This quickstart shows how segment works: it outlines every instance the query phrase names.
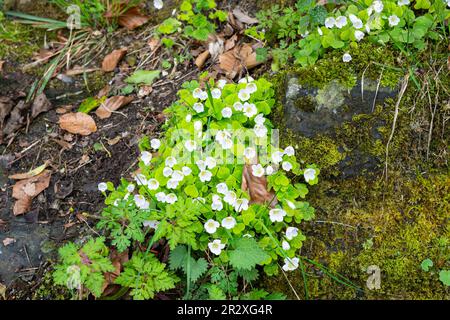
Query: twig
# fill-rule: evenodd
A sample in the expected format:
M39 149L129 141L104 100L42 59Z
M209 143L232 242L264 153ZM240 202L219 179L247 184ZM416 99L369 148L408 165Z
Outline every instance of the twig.
M398 119L399 107L400 103L408 85L410 74L408 73L402 83L402 85L395 107L395 111L394 116L391 133L389 137L388 141L386 145L386 149L385 154L386 152L385 165L385 176L386 182L388 179L388 167L389 147L395 132L397 117Z

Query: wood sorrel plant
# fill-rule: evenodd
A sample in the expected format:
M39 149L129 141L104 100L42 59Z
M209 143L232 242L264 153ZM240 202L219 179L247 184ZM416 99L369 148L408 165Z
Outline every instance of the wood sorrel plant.
M201 89L197 81L186 82L178 93L179 99L166 112L171 116L164 126L166 133L163 139L155 139L141 143L140 169L131 182L124 180L116 188L110 183L100 183L99 188L106 196L103 219L97 226L108 230L113 243L120 252L139 243L150 248L152 244L161 239L167 240L171 250L169 267L173 270L181 270L186 278L186 298L190 295L191 286L210 268L221 269L227 275L241 276L249 281L255 278L256 266L263 266L263 271L269 275L278 274L281 259L283 271L292 271L300 267L299 250L305 237L297 227L302 221L312 219L315 210L303 200L308 192L308 186L318 183L319 170L314 164L303 167L296 160L294 147L290 146L280 150L272 136L272 124L266 117L275 103L273 85L264 79L254 80L248 77L235 84L220 80L216 84L212 79ZM254 203L246 189L242 189L242 178L245 165L254 177L262 178L266 175L268 188L273 192L273 197L265 203ZM209 285L210 297L231 296L233 292L219 286L221 282L216 276ZM149 297L136 291L141 286L133 285L135 297ZM128 272L125 264L127 279L137 272ZM295 176L297 183L291 181ZM122 277L119 284L124 285Z

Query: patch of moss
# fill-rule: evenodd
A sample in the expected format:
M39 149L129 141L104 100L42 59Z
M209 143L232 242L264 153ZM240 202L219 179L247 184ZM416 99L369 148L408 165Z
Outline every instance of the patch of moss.
M67 300L71 298L71 294L67 290L65 287L61 286L55 284L53 280L52 272L46 272L43 276L40 284L33 293L32 298L34 300Z
M6 60L6 59L20 63L29 61L33 54L39 50L38 45L33 40L34 36L32 35L32 31L30 27L9 20L0 21L0 60Z

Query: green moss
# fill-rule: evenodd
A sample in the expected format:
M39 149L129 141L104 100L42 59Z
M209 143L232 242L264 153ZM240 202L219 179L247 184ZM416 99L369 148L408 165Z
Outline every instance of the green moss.
M34 292L32 298L34 300L67 300L71 298L71 294L67 290L66 288L55 284L53 280L52 272L46 272L43 276L40 284Z
M34 36L30 27L8 20L0 21L0 60L5 60L7 59L16 62L21 63L29 61L33 54L39 50L39 46L34 42L32 41Z

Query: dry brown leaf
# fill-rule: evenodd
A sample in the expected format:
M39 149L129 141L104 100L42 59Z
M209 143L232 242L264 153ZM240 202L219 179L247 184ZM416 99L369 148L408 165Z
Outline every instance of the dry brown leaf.
M68 142L60 139L54 138L53 139L54 143L55 142L63 148L67 150L73 149L72 148L72 144L71 144Z
M110 86L108 85L107 85L101 89L97 94L96 96L100 99L101 98L105 96L108 96L110 90Z
M259 22L257 19L251 17L246 14L239 8L235 8L232 12L235 18L239 20L240 22L251 25L251 24L255 24Z
M13 100L11 98L4 96L0 96L0 128L4 127L3 126L4 119L9 115L14 106Z
M128 29L128 30L132 30L146 23L149 19L149 17L144 15L140 12L139 8L135 7L129 9L118 18L118 24Z
M238 37L235 33L231 38L227 39L224 46L224 51L228 51L234 48L238 39Z
M105 72L109 72L114 71L120 61L125 55L126 54L128 49L126 47L122 47L124 48L117 49L113 51L109 54L104 57L102 64L102 70Z
M96 110L96 114L99 118L103 119L108 118L111 116L112 112L117 110L122 107L130 103L134 98L130 96L114 96L109 98Z
M7 288L4 284L0 283L0 298L1 296L3 300L6 300L6 292Z
M228 12L228 22L233 29L237 31L240 31L244 29L244 25L238 20L235 17L232 12Z
M219 56L219 66L222 70L228 77L232 79L244 69L242 68L252 69L263 62L256 61L256 53L253 49L249 44L245 43L245 44L228 51L223 54Z
M90 116L84 113L80 112L74 113L69 113L62 115L59 119L59 124L61 128L71 133L83 135L88 135L92 133L97 131L97 127L94 119Z
M207 59L209 58L210 54L209 50L206 50L197 57L195 61L196 66L200 69L203 67Z
M33 119L34 118L38 116L41 113L49 111L52 107L52 105L44 93L42 93L34 99L31 109L32 113L31 115Z
M137 94L139 98L143 98L149 95L153 90L152 86L145 85L140 87L138 92Z
M156 50L161 45L161 41L157 38L153 38L155 37L151 38L147 43L149 45L150 49L152 52Z
M13 238L8 238L10 237L6 238L2 241L4 246L7 246L11 244L16 242L17 241Z
M49 163L48 159L47 161L45 161L43 165L40 166L25 173L23 173L11 175L8 177L9 179L18 180L28 179L33 177L41 173L46 168Z
M0 60L0 72L4 71L3 70L3 68L5 61L4 60Z
M94 72L100 70L99 68L73 68L75 69L70 69L65 72L65 75L68 76L73 76L86 73Z
M43 172L36 176L26 179L18 181L13 187L12 195L16 200L13 210L14 215L20 215L25 213L29 211L32 203L33 198L35 197L43 191L49 186L51 176L51 172L48 170L44 170Z
M115 280L120 274L123 269L123 265L129 260L129 256L128 249L120 253L116 250L115 249L111 249L110 257L113 267L114 265L115 270L111 272L108 272L104 273L105 278L105 282L103 283L102 292L103 290L105 296L109 295L111 294L113 289L112 289L105 291L109 285L113 285Z
M251 168L251 164L246 164L243 169L241 189L248 192L250 196L250 203L263 204L269 203L269 206L273 208L278 202L278 201L273 191L267 191L267 179L265 176L259 177L254 176Z

